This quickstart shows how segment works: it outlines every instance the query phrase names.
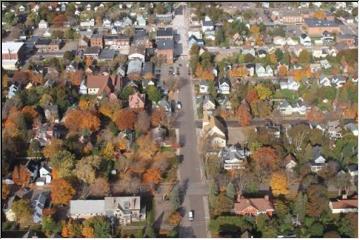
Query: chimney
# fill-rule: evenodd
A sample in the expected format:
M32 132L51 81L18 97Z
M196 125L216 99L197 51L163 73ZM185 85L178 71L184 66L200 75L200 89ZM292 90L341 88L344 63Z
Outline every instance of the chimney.
M269 195L265 195L264 198L265 200L269 201Z

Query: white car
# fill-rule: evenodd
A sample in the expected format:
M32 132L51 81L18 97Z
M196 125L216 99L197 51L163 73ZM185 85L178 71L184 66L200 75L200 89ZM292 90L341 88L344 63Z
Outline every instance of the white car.
M194 219L194 210L190 210L188 214L188 217L189 221L193 221Z

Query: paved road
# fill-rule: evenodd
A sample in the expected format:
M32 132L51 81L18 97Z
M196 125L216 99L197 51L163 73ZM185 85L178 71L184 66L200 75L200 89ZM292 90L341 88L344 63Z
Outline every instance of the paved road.
M182 113L178 121L180 135L184 142L184 145L180 152L183 156L183 161L180 166L179 173L180 182L186 186L185 191L185 196L183 206L186 214L181 223L180 233L180 237L209 237L207 228L209 216L207 197L207 187L203 171L202 164L197 147L197 142L196 127L194 113L194 90L188 74L188 59L187 55L188 51L187 39L188 15L188 11L185 7L186 15L176 15L173 21L173 28L177 31L180 36L180 42L182 46L183 53L177 63L183 65L180 67L180 81L185 82L179 92L179 99L182 103L183 108ZM194 222L189 222L187 214L189 210L194 210Z

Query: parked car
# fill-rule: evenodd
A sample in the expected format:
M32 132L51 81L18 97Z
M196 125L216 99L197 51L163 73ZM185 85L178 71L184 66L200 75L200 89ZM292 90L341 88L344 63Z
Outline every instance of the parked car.
M188 214L188 217L189 221L194 221L194 210L190 210Z
M182 109L182 105L180 101L178 101L176 105L176 106L178 110Z

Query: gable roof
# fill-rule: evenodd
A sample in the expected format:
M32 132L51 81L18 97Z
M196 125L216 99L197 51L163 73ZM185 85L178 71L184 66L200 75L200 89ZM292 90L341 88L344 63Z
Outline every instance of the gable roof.
M241 197L234 205L235 212L240 212L246 209L247 208L252 207L258 210L259 211L274 211L273 205L272 204L268 199L264 198L245 198Z

